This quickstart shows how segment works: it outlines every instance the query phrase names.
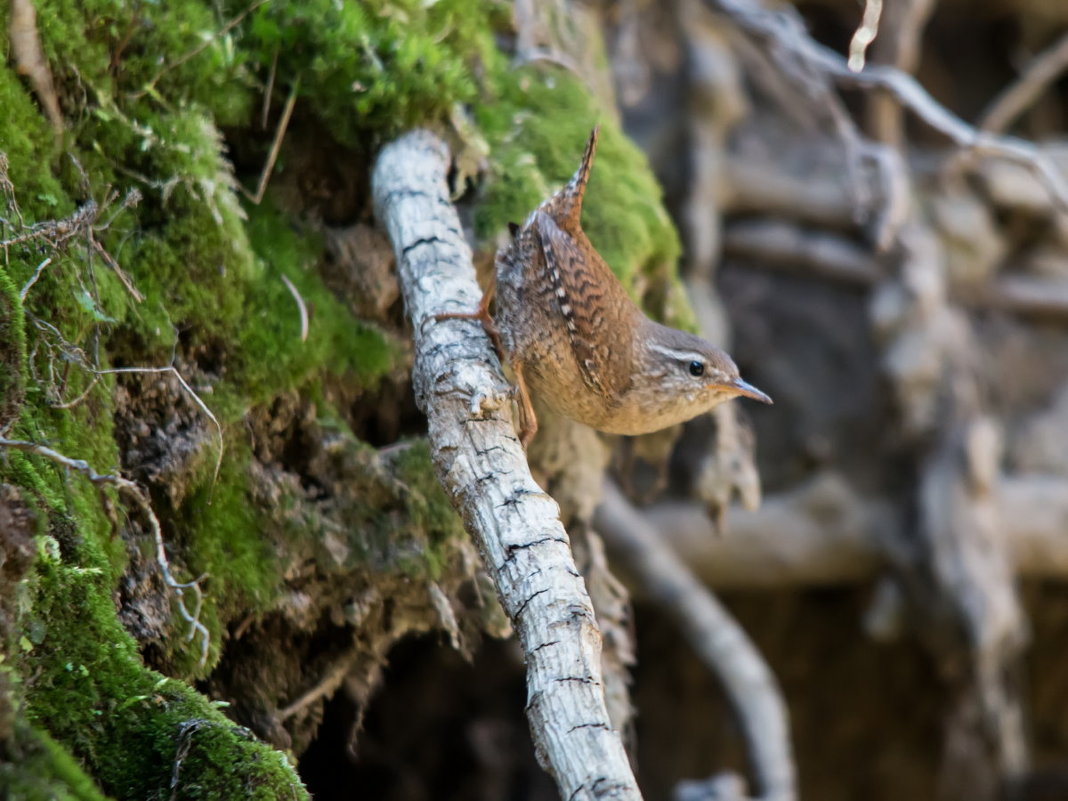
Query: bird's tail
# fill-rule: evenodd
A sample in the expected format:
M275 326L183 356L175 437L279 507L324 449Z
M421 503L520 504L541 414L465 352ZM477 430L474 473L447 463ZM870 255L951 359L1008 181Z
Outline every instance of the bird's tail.
M551 200L551 205L555 207L557 221L565 230L579 227L580 223L582 204L590 174L599 136L599 126L595 126L592 130L587 141L580 165L566 186L561 189Z

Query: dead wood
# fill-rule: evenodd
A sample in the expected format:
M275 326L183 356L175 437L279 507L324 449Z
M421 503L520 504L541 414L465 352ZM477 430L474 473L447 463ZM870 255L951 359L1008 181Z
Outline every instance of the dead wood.
M808 36L793 10L769 10L753 0L706 0L710 8L724 15L747 36L752 38L772 56L783 75L789 78L804 93L827 104L828 115L833 118L843 113L837 95L829 90L832 83L848 87L885 92L929 126L947 137L953 144L975 156L993 156L1024 165L1038 176L1058 208L1068 208L1068 185L1046 156L1029 141L992 134L969 125L940 104L911 76L893 67L870 65L859 71L851 70L842 56ZM838 125L847 148L854 150L859 146L854 129L849 125Z
M1040 95L1068 69L1068 34L1064 34L1052 45L1036 57L1022 74L1019 79L1008 86L992 101L980 118L979 128L984 131L996 133L1006 130Z
M868 249L835 234L816 231L781 220L768 219L743 221L729 226L724 234L724 250L726 255L771 268L798 271L822 279L869 287L879 279L880 269L877 261Z
M9 37L11 48L11 56L19 73L27 77L52 126L56 139L63 138L64 122L50 67L44 55L36 22L37 20L36 10L31 0L11 0L10 7Z
M636 575L643 589L680 628L690 645L719 677L741 721L760 793L756 796L764 801L791 801L797 797L796 774L790 741L787 709L774 675L742 628L661 538L658 531L627 500L617 487L608 483L595 522L611 546L613 555L621 559L627 569Z
M721 533L702 504L695 501L665 500L636 512L705 585L724 590L831 586L872 581L888 568L893 558L889 548L903 523L895 513L892 497L865 497L850 487L842 476L826 471L793 490L767 496L759 509L748 511L735 507L728 509ZM1052 474L1001 476L991 490L994 516L1002 522L999 531L1009 552L1013 575L1026 579L1063 579L1068 576L1068 543L1063 536L1068 527L1068 479ZM643 589L624 571L639 598Z
M488 339L476 321L434 321L437 313L476 308L480 295L471 256L445 182L450 160L446 146L431 133L416 130L387 145L377 159L372 180L376 211L393 244L402 289L415 340L414 389L418 405L427 415L435 471L477 544L518 637L527 663L528 716L540 764L553 775L563 799L641 798L618 733L611 726L605 704L601 664L601 640L590 599L573 559L556 503L534 482L513 427L509 393Z

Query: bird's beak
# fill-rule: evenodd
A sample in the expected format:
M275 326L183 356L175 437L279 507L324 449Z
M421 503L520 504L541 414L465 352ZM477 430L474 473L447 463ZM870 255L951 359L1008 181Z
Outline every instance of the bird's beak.
M729 392L739 396L747 397L757 401L772 405L773 403L772 399L765 393L739 378L730 382L721 384L710 384L708 388Z

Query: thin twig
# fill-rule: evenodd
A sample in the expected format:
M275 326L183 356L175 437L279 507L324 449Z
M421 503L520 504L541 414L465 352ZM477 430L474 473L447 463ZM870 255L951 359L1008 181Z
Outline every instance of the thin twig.
M991 134L1003 132L1028 107L1068 68L1068 31L1057 42L1034 58L1021 76L998 94L980 116L978 126L980 130Z
M145 298L137 289L128 275L95 237L93 230L105 230L122 211L137 204L141 198L140 192L135 189L127 193L122 205L108 221L97 229L93 227L99 216L117 196L109 193L102 204L89 200L68 217L58 220L50 220L29 226L20 234L0 242L0 247L6 249L11 246L22 244L39 239L45 239L52 248L58 251L71 239L83 233L87 234L87 247L100 255L107 267L112 270L130 295L140 303ZM39 277L39 271L22 290L27 291Z
M329 666L314 686L310 688L289 704L277 712L278 721L284 722L319 699L331 694L339 687L352 668L357 655L356 649L350 649L344 653Z
M183 720L179 725L179 731L176 752L172 768L170 785L171 793L169 801L176 801L179 785L181 767L192 746L192 735L203 726L212 726L213 722L200 718Z
M95 201L89 200L68 217L58 220L51 220L31 225L20 234L0 242L0 246L5 248L42 238L47 238L50 244L57 248L73 237L86 230L95 220L99 212L99 207Z
M98 233L108 229L125 210L136 207L143 198L142 193L136 187L127 191L122 203L119 207L106 222L98 225L94 225L94 231Z
M856 30L850 42L849 49L848 67L855 72L859 71L864 68L867 48L874 42L879 30L879 23L882 11L882 0L866 0L861 23Z
M738 714L748 745L754 773L760 786L761 801L793 801L797 796L796 772L789 733L788 712L778 684L769 667L743 629L626 498L614 484L607 482L603 500L595 518L595 524L610 547L612 556L621 557L648 593L675 622L698 655L720 678L728 697Z
M125 272L117 262L95 238L91 238L91 242L94 250L100 255L107 267L109 267L129 294L138 302L142 302L146 298L134 285L130 277Z
M298 97L299 83L299 78L292 87L278 125L272 145L262 171L255 194L249 193L244 187L239 185L243 194L256 205L262 201L269 179L280 151L282 142Z
M25 228L25 223L21 211L18 205L14 186L9 177L9 163L8 158L5 152L0 151L0 188L5 198L6 206L12 210L17 218L20 228Z
M145 516L155 541L158 565L165 584L175 592L181 617L191 626L188 638L191 642L199 633L202 640L200 665L206 664L210 643L210 633L199 617L203 602L203 592L198 584L207 576L205 574L190 582L178 582L171 572L160 525L144 489L136 483L119 475L97 473L86 461L68 457L44 445L22 440L13 440L0 437L0 446L41 456L81 474L95 486L110 485L133 500ZM192 613L186 606L184 594L187 589L193 593L195 601Z
M282 274L281 279L293 297L298 307L300 320L300 338L301 342L306 341L309 333L309 317L306 305L304 300L296 287L286 275Z
M279 52L279 48L276 46L273 54L266 87L264 93L263 101L261 109L261 129L266 129L268 120L276 75Z
M172 374L197 406L212 422L216 428L219 445L213 476L213 484L216 482L220 471L225 449L224 433L219 420L173 365L158 367L132 367L100 369L93 364L82 349L67 341L54 325L31 314L27 314L28 319L39 329L50 333L58 342L57 346L67 359L97 377L112 374L156 374L167 373Z
M31 277L24 285L20 291L20 301L25 302L28 292L37 281L47 266L53 261L53 257L49 256L40 263Z
M118 73L123 53L135 34L142 24L141 12L143 0L137 0L134 4L133 12L127 24L126 30L114 48L109 63L109 71L113 76Z
M833 50L816 42L807 34L795 12L766 9L751 0L705 0L711 9L726 15L741 31L762 42L771 51L785 56L798 69L795 76L792 71L788 76L807 90L807 81L813 73L831 78L844 85L863 90L881 90L890 94L932 128L946 136L957 146L976 156L995 156L1023 165L1038 176L1057 205L1068 210L1068 184L1046 157L1032 144L1023 140L984 132L968 124L941 105L911 76L893 67L869 64L858 73L851 70L842 56Z
M99 375L94 375L85 390L72 400L66 402L50 403L49 406L54 409L68 409L73 408L81 403L85 399L100 380Z

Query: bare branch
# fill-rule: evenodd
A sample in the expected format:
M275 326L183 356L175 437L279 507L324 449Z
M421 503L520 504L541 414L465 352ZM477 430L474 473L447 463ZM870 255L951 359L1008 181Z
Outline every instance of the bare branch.
M523 649L527 670L527 712L540 763L551 773L564 800L585 801L608 797L622 801L635 801L641 797L618 732L611 728L605 702L601 661L601 638L590 599L572 556L557 504L534 482L512 423L510 396L489 341L479 323L461 320L435 321L437 312L477 306L480 295L471 255L447 189L448 150L437 136L416 130L386 146L377 159L372 180L377 216L389 233L397 258L398 272L416 343L413 379L416 401L427 416L435 472L478 546Z
M642 509L640 513L683 563L704 583L717 589L761 589L805 586L820 587L873 581L894 559L887 547L900 536L894 532L903 522L896 517L891 497L862 497L837 474L824 473L798 487L766 497L759 510L745 511L735 507L728 509L725 526L726 536L721 536L701 503L666 501ZM1003 521L1002 533L1010 550L1016 575L1028 578L1068 579L1068 476L1015 474L1001 477L992 489L998 518Z
M320 699L331 696L340 686L352 669L358 657L358 651L354 648L350 648L342 653L339 657L329 664L325 670L312 687L308 689L292 702L277 711L277 717L279 721L284 722Z
M865 65L867 48L874 42L879 30L879 24L882 11L882 0L866 0L862 20L855 32L850 42L847 66L855 72L862 70Z
M725 185L724 196L721 202L725 214L757 214L797 221L821 227L844 230L852 229L856 223L849 195L841 181L820 175L796 176L777 168L766 160L733 156L724 165Z
M1062 323L1068 322L1068 280L1030 275L1019 274L1001 276L987 286L982 296L976 299L979 305L987 305L1026 316L1056 321Z
M797 797L796 774L789 735L788 714L782 694L770 669L744 631L712 594L701 583L614 485L610 483L605 487L604 500L595 517L595 524L605 537L614 555L623 559L628 570L637 576L644 589L679 626L692 647L721 680L728 696L738 715L748 743L753 770L761 789L759 798L765 801L790 801Z
M993 134L1003 132L1068 68L1068 33L1065 33L1059 40L1035 58L1020 77L996 96L980 116L978 126L980 130Z
M874 63L890 65L910 74L914 72L919 62L922 33L933 10L937 0L896 0L886 6L880 22L880 33L871 50L871 59ZM869 97L866 112L869 130L875 139L900 151L904 144L903 110L899 103L884 95L877 94Z
M724 233L724 250L729 256L775 268L790 270L851 284L870 286L879 280L882 274L879 265L866 248L856 244L841 236L815 231L787 222L772 219L762 220L750 220L731 224Z
M857 73L851 70L843 57L833 50L814 41L804 30L795 12L769 10L750 0L705 0L711 8L726 15L743 32L763 43L764 47L783 56L785 65L795 67L788 75L804 90L810 91L812 79L831 78L843 85L863 90L881 90L890 94L927 124L947 137L956 145L975 156L994 156L1024 165L1038 176L1060 209L1068 209L1068 185L1058 171L1034 145L1021 139L996 135L979 130L963 121L932 98L913 77L895 68L870 64Z

